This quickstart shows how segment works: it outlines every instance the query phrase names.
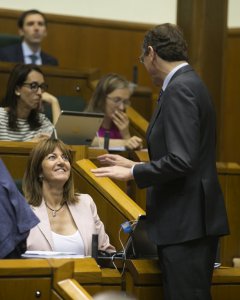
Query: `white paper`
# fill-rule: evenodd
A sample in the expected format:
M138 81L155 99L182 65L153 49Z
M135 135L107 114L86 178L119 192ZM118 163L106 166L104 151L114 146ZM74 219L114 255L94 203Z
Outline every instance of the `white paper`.
M26 251L25 253L21 255L24 258L84 258L87 256L77 254L72 252L65 252L47 251Z

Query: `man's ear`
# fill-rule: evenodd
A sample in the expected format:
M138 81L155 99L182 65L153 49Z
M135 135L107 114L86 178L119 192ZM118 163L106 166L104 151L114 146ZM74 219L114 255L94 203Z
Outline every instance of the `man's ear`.
M20 28L18 32L19 32L20 37L24 37L24 31Z
M148 46L148 55L151 61L153 61L156 56L156 52L154 50L152 46Z

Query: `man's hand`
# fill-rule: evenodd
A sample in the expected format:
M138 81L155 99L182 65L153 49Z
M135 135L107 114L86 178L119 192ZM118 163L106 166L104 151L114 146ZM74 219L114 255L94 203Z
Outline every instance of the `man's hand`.
M119 155L113 154L104 154L97 157L99 161L103 164L105 164L111 166L119 166L127 168L133 168L131 167L137 163L135 162L130 160Z
M113 166L109 167L103 167L95 169L92 169L91 172L95 174L96 177L108 177L114 179L122 180L123 181L127 181L133 179L133 177L131 173L131 168L129 168L118 166Z

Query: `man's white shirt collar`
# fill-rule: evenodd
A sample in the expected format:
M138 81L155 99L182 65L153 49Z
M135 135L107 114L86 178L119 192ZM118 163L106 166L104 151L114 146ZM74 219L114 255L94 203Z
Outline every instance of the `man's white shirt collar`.
M163 92L166 88L171 79L176 72L181 68L189 64L186 62L185 62L181 64L172 69L170 73L167 73L169 74L165 77L162 87Z
M32 62L30 56L30 55L34 55L33 54L37 56L36 65L42 65L42 62L40 54L41 49L40 48L37 52L33 53L29 46L28 46L26 42L23 41L22 44L22 48L24 59L24 63L27 64L31 64Z

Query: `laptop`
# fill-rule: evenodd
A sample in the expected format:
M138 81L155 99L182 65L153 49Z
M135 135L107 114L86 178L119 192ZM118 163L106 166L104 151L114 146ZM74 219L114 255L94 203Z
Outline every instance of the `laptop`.
M102 123L104 117L104 113L91 113L85 112L67 111L63 110L60 115L58 119L53 133L53 137L56 138L61 139L64 143L72 145L91 145L92 142L96 134Z

